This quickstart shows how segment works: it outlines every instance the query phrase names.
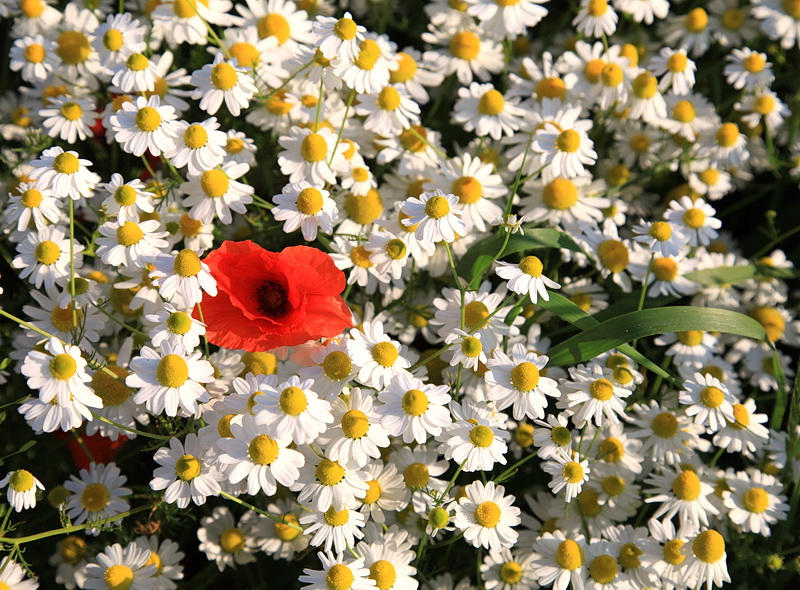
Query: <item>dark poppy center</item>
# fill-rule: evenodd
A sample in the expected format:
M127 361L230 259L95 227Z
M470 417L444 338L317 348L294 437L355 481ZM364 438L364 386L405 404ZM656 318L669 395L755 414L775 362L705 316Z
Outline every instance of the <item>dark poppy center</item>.
M260 312L269 317L278 318L287 314L289 310L288 295L284 286L277 282L273 281L267 281L260 286L256 291L256 296L258 300L258 308Z

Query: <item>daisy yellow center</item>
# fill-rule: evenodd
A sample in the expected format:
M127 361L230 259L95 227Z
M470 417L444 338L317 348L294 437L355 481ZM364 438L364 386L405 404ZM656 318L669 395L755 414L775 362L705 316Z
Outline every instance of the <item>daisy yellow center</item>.
M117 240L120 245L127 247L134 245L141 241L144 237L144 233L137 223L131 221L130 220L117 228L116 233Z
M681 474L676 477L672 485L672 491L678 499L691 502L697 499L701 493L701 483L699 478L695 472L690 470L684 470Z
M583 552L578 543L570 539L566 539L559 544L556 553L556 562L560 568L571 571L578 569L583 565L584 559Z
M201 262L198 255L193 251L189 249L182 249L176 256L173 265L173 270L177 275L185 278L187 277L196 276L202 269Z
M80 498L81 505L89 512L99 512L106 507L110 499L110 495L107 487L100 483L93 483L86 486L82 492Z
M350 253L350 257L352 262L357 266L363 268L368 268L372 266L372 263L370 257L370 252L366 250L365 246L359 245L352 249Z
M701 404L708 408L713 409L720 407L724 400L724 394L722 390L713 386L707 386L700 391L699 400Z
M675 120L681 123L689 123L695 120L696 116L696 111L694 106L689 100L680 100L674 105L672 113Z
M563 100L566 96L567 91L565 82L561 78L555 77L547 77L542 79L537 83L536 90L536 95L540 100L544 98L558 99Z
M231 554L237 554L245 548L246 538L242 531L237 527L230 527L221 534L219 542L221 549L225 552Z
M260 59L260 54L257 48L252 44L244 42L239 42L232 45L229 50L231 57L236 58L238 63L242 66L247 67L254 68Z
M323 196L320 190L313 187L308 187L300 191L296 201L296 205L299 212L306 215L314 215L323 209Z
M600 81L603 70L607 63L600 59L594 59L587 62L584 68L584 76L591 84L596 84Z
M609 555L601 555L593 559L589 566L589 574L594 581L600 584L607 584L611 582L616 578L618 571L618 563L616 559Z
M530 447L533 443L533 436L534 428L531 424L523 423L518 426L513 435L515 443L524 448Z
M479 37L474 33L470 31L460 31L451 38L449 45L450 52L454 57L468 61L471 61L477 58L480 52L481 41Z
M266 435L258 435L248 444L248 453L251 460L258 465L269 465L277 459L279 452L279 447L276 441Z
M219 198L226 194L229 189L230 181L227 175L224 171L217 169L206 170L201 176L200 181L201 188L206 195L211 198Z
M622 68L617 63L607 63L601 72L601 79L604 85L608 87L615 87L620 85L624 78L624 73Z
M133 53L126 61L126 66L129 70L136 71L142 71L146 69L149 65L149 61L147 57L140 53Z
M603 15L607 12L608 7L607 0L589 0L586 9L588 14L593 17L599 17Z
M233 438L232 432L230 427L232 419L237 415L234 414L229 414L222 417L219 421L217 425L217 431L221 438Z
M327 524L331 526L342 526L346 524L349 520L349 513L348 509L344 509L340 511L336 511L332 505L324 514L324 518Z
M416 60L408 54L404 52L398 52L397 55L398 59L397 64L398 68L390 73L390 83L402 83L406 82L414 77L417 71L418 67Z
M701 209L695 208L690 208L685 211L683 218L684 223L691 229L698 229L704 226L706 215Z
M236 86L238 79L238 75L234 67L224 61L215 65L212 69L210 79L213 85L218 89L224 91L230 90Z
M49 370L51 375L56 379L66 381L75 375L77 371L77 363L71 355L63 353L53 357L49 364Z
M762 306L751 310L748 314L763 326L770 341L775 342L781 339L784 332L786 323L784 318L774 307Z
M339 483L344 478L345 472L344 468L337 462L327 459L323 459L318 465L315 472L317 480L323 485L331 486Z
M427 200L425 206L425 214L432 219L439 219L444 217L450 213L450 205L447 199L443 196L436 195Z
M580 147L581 139L579 133L572 129L568 129L561 132L556 139L556 147L560 152L574 153L578 151Z
M674 539L665 543L662 549L662 554L665 561L674 566L680 566L686 558L682 550L684 543L681 539Z
M170 332L177 335L182 335L187 333L190 331L192 324L191 318L186 312L174 312L167 318L166 325Z
M63 32L58 38L56 52L63 62L69 65L76 65L85 62L91 53L91 45L86 35L78 31L72 30Z
M679 341L683 344L690 347L694 347L698 346L702 343L703 337L703 331L692 330L688 331L679 332L677 336Z
M626 269L629 263L629 251L627 247L623 242L613 239L608 239L599 244L597 251L598 257L602 265L612 273L619 273Z
M156 377L160 384L169 388L176 388L181 386L189 379L189 368L186 362L181 356L174 354L168 354L159 361L156 371Z
M630 569L635 569L641 567L641 561L639 560L639 556L643 555L644 551L632 543L627 543L620 547L618 559L623 568Z
M574 461L570 461L564 465L562 472L564 479L571 484L577 484L584 480L584 470L580 463Z
M369 420L365 413L357 409L353 409L348 411L343 415L341 424L344 435L349 438L356 439L363 437L369 429Z
M359 224L366 225L371 223L377 219L383 212L383 202L380 193L374 189L370 189L365 196L356 196L351 193L346 196L345 203L345 209L350 219Z
M135 189L128 184L119 186L115 189L113 197L115 202L122 207L127 207L132 205L136 202L137 194Z
M70 102L63 104L60 108L60 112L65 119L69 121L74 121L78 120L82 117L83 113L82 107L78 104L74 102Z
M352 169L352 173L353 179L357 182L361 183L362 182L366 182L369 178L369 172L366 168L360 167L356 167Z
M542 277L543 265L540 259L535 256L526 256L519 262L519 267L522 272L533 277Z
M202 463L196 456L185 454L178 459L175 464L175 472L177 477L183 481L190 481L199 476L202 468Z
M206 146L208 142L208 134L205 128L199 124L192 124L184 131L183 138L185 145L192 149L198 149Z
M435 507L429 512L428 516L429 522L433 528L440 529L444 527L448 524L450 520L450 516L446 509L439 507Z
M495 4L496 4L501 7L513 6L519 4L520 0L493 0Z
M428 410L429 402L427 395L422 391L418 389L411 389L404 394L401 403L401 405L405 413L412 416L419 416L423 414Z
M31 489L35 484L33 475L28 471L23 468L12 473L9 478L9 485L15 492L25 492Z
M328 378L333 381L342 381L350 374L352 367L351 361L347 354L341 351L333 351L326 356L323 362L323 371Z
M519 563L512 561L507 561L500 568L499 574L501 579L508 584L517 584L522 580L523 574L523 569Z
M716 131L716 139L718 144L723 147L730 147L736 144L739 137L739 129L737 124L728 122L730 123L725 123Z
M40 16L43 12L45 8L45 3L40 0L20 0L19 6L21 13L28 18L34 19Z
M686 15L684 19L684 28L691 33L699 33L706 29L708 25L708 14L703 8L695 8Z
M384 249L388 257L394 260L399 260L403 258L407 253L407 249L405 243L399 239L395 238L388 241Z
M667 439L674 437L678 431L678 421L676 416L670 412L662 412L652 419L650 426L656 436L660 438Z
M106 585L109 590L129 590L133 584L135 578L132 569L124 565L117 564L108 567L104 573L104 580Z
M427 140L427 130L423 127L419 125L412 125L401 133L398 138L399 142L405 150L416 153L424 151L427 147L426 138ZM421 191L414 194L408 196L418 197Z
M258 35L262 39L273 36L277 39L279 45L283 44L291 37L291 28L288 20L282 15L278 13L271 13L265 15L258 20L257 25Z
M565 447L572 443L572 437L571 433L569 429L563 426L557 426L551 429L550 437L551 441L560 447Z
M471 204L475 203L481 199L483 195L483 187L479 180L471 176L463 176L454 181L451 186L450 191L458 197L461 204Z
M359 44L360 49L359 53L353 63L362 70L371 71L376 65L378 60L381 56L381 50L379 45L373 39L366 39Z
M644 72L635 78L632 85L635 96L641 99L650 99L657 93L658 87L658 82L656 78L648 72Z
M404 482L408 487L415 488L423 488L428 485L430 478L428 467L422 463L416 462L408 465L403 473Z
M688 59L686 55L682 53L676 53L668 58L666 65L669 70L674 73L680 73L685 71L688 65Z
M379 108L386 111L395 111L401 104L401 95L393 86L387 86L379 92L376 102Z
M354 575L348 566L343 564L335 564L326 572L325 580L328 590L349 590L352 586L355 579Z
M600 401L607 401L611 399L614 393L612 383L604 378L593 381L589 386L589 393L593 399Z
M291 513L285 513L282 517L284 522L274 522L274 530L277 537L284 542L290 542L297 538L301 533L301 531L294 527L299 527L299 521L295 515Z
M39 243L38 243L34 251L34 255L38 263L45 265L51 265L58 261L61 254L61 251L59 247L55 242L49 240L45 240Z
M579 194L578 189L574 182L568 179L557 178L544 186L542 194L542 199L544 203L548 208L560 211L570 209L578 200Z
M501 510L497 503L490 501L484 501L476 507L474 515L475 520L480 526L488 528L494 528L499 523L501 516Z
M480 340L471 336L466 336L462 341L460 347L463 354L469 358L474 358L480 355L482 351L482 344Z
M104 368L118 377L116 379L103 370L96 371L92 377L91 387L95 392L103 401L103 406L119 406L128 400L133 394L132 390L126 386L124 382L129 373L126 369L113 364L109 364Z
M524 361L513 368L510 372L510 379L511 383L517 391L524 392L529 392L534 390L538 385L540 378L540 371L536 365L528 361Z
M324 160L327 155L328 149L328 145L324 137L317 133L310 133L301 142L300 152L303 159L309 162L318 162Z
M658 281L673 281L677 278L679 269L677 264L672 258L663 257L653 261L653 273Z
M37 189L31 188L22 193L20 200L21 204L27 208L35 208L40 206L43 200L43 196L41 192Z
M763 488L755 487L745 492L742 498L742 502L745 509L749 512L759 514L765 512L769 505L769 497L767 492Z
M87 546L84 540L76 536L67 536L59 545L58 551L61 558L66 562L72 565L77 564L83 557L86 553Z
M378 560L369 567L369 578L375 581L376 587L380 590L388 590L394 585L397 577L396 570L392 563L386 560Z
M501 113L504 107L504 97L500 92L494 89L491 89L483 94L480 98L478 104L478 110L480 114L488 116L495 116Z
M466 305L464 314L465 318L465 326L470 330L474 330L486 320L489 315L489 311L485 304L479 301L473 301Z
M380 498L382 493L382 489L380 483L374 479L367 482L368 486L369 486L362 501L363 503L368 504L375 504Z
M749 425L750 421L750 415L746 407L742 404L735 404L733 408L734 421L730 423L730 426L735 429L740 430L746 429Z
M701 182L709 186L713 186L716 185L720 177L720 173L717 169L709 168L699 173L699 178Z
M599 447L600 455L606 462L615 463L619 463L622 459L624 455L624 447L621 441L614 437L610 437L601 442Z
M228 138L226 142L225 149L229 154L238 154L245 149L245 145L243 141L239 138Z
M293 416L297 416L306 410L308 403L307 398L303 390L297 387L291 386L284 389L280 394L279 403L280 408L283 413Z
M357 33L357 25L353 19L345 17L346 18L341 18L333 25L333 32L335 36L344 41L350 40L356 37Z
M247 403L247 410L251 415L255 415L255 410L258 401L257 397L264 395L264 391L255 391L248 396Z
M490 427L483 425L476 425L469 431L469 439L473 446L481 448L485 448L491 446L494 441L494 434Z
M668 222L661 221L657 221L651 224L648 234L656 240L661 242L669 240L672 236L672 229Z
M650 138L646 134L642 133L637 133L632 136L629 142L630 145L633 150L638 153L645 153L649 148L651 144Z
M623 493L626 487L625 480L617 475L612 475L604 478L601 483L604 492L613 497L618 497Z
M79 309L74 312L70 303L65 308L55 307L51 313L51 322L56 329L62 332L69 332L76 326L81 325L83 316L83 312Z
M725 541L721 534L712 529L699 533L692 543L692 552L698 560L704 563L715 563L721 560L725 553Z
M139 130L148 133L152 132L158 129L162 123L162 119L157 109L147 106L138 110L135 116L135 123Z
M391 342L387 341L379 342L373 346L371 353L373 360L383 367L389 367L393 366L399 356L399 351Z
M156 567L156 573L151 577L155 577L161 575L164 565L163 561L159 555L155 552L151 551L150 556L144 566L153 565Z
M73 153L65 152L58 155L54 158L53 165L54 171L60 174L70 175L75 173L79 170L80 164L79 160Z

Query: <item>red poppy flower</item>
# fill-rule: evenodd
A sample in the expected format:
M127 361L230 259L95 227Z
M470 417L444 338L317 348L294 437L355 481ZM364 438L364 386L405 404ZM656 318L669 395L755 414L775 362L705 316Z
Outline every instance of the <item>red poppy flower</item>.
M351 325L351 313L340 295L345 287L345 277L328 255L312 247L300 246L286 248L281 252L270 252L250 241L236 242L226 241L204 259L217 283L218 293L216 297L205 296L202 301L203 318L207 326L207 338L210 343L229 349L243 349L250 352L271 350L278 347L299 345L313 339L334 337Z

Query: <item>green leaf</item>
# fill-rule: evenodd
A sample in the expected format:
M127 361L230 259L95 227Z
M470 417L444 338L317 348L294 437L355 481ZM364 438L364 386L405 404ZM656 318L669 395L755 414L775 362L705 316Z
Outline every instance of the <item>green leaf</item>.
M568 249L578 252L583 252L581 248L568 234L552 228L536 228L528 229L524 228L525 234L515 234L511 235L500 257L528 250L546 248ZM458 264L458 275L470 281L487 270L495 260L506 237L504 233L498 232L474 244L462 257Z
M722 332L767 341L765 330L761 324L752 318L741 313L719 309L682 306L674 306L660 309L648 309L621 315L593 326L561 343L549 351L550 364L556 366L571 365L587 361L613 348L617 348L637 339L666 333L693 330Z
M800 373L795 378L793 386L789 396L788 405L789 403L789 423L786 432L793 433L800 422ZM781 420L777 422L777 427L774 423L770 425L779 430L782 419L781 415ZM776 409L780 411L780 397L777 404L776 402ZM786 407L786 400L783 400L783 406Z
M796 270L779 268L766 265L753 264L728 267L718 267L691 272L683 276L688 279L705 286L714 286L741 283L750 279L765 278L773 278L790 279L798 277Z

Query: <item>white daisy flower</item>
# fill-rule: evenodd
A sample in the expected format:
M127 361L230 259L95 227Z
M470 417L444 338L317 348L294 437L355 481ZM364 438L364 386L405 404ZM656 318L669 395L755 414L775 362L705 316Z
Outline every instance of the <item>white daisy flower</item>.
M686 544L682 546L682 555L686 558L685 567L685 581L691 587L699 588L705 584L706 590L711 590L712 586L723 586L723 583L731 581L727 568L727 555L725 549L725 541L722 535L713 529L708 529L700 532L686 540Z
M367 517L371 517L376 522L382 524L386 521L386 513L394 513L404 508L407 502L407 496L402 474L398 473L395 463L386 463L379 460L369 462L363 469L366 475L366 482L369 488L360 500L362 504L359 511Z
M95 241L98 245L97 254L104 263L117 267L123 267L129 271L143 268L152 259L160 255L169 243L163 239L169 233L165 231L158 231L161 226L159 220L151 219L142 222L134 221L117 222L109 221L99 226L98 230L101 236Z
M224 468L225 477L232 483L236 484L247 479L247 493L253 495L262 490L266 496L273 496L277 490L277 483L289 487L295 484L299 475L299 469L305 464L305 458L300 452L287 448L292 440L273 438L263 433L264 429L259 427L252 416L246 415L241 418L241 422L231 422L230 427L232 437L219 440L217 444L221 451L216 461Z
M404 347L384 333L383 323L379 321L364 322L359 330L350 330L350 338L347 343L347 353L358 371L357 380L367 386L382 389L388 384L392 377L405 372L411 366L411 362L401 354Z
M37 489L42 491L45 489L42 483L32 474L28 470L22 469L18 469L7 474L0 482L0 489L8 485L7 496L8 504L14 508L16 512L20 512L24 509L34 508L36 505L36 497Z
M308 525L305 530L306 535L313 535L310 544L316 547L321 546L328 552L332 549L338 553L345 551L349 547L355 546L357 539L363 538L364 534L362 530L365 522L365 516L354 509L343 508L339 510L332 506L325 511L314 510L310 513L303 514L300 519L301 525Z
M70 144L75 143L79 140L83 141L92 134L91 128L96 116L93 99L68 96L59 96L49 100L48 108L39 109L39 116L45 120L41 123L53 139L57 137Z
M293 126L286 135L281 135L278 140L279 145L284 149L279 153L278 162L282 173L288 175L290 182L297 183L306 180L316 187L327 183L336 184L336 178L330 166L336 167L338 162L347 146L340 142L335 151L336 141L336 135L330 129L323 127L316 131L310 129Z
M101 62L107 69L122 63L132 54L142 52L148 47L144 37L147 31L145 26L129 12L124 12L119 14L109 14L104 22L97 28L92 42Z
M273 520L262 529L262 536L259 540L259 548L276 560L283 559L291 559L298 553L308 548L309 540L299 523L300 506L292 501L285 499L278 499L276 503L272 503L267 506L267 511L281 521Z
M198 252L188 248L173 254L160 254L151 260L152 268L148 274L153 286L158 287L158 292L165 300L170 301L177 293L187 308L192 308L203 299L203 291L214 298L217 294L216 281L211 274L208 265L200 260Z
M432 243L441 241L452 242L456 239L456 235L466 235L466 227L461 218L463 211L457 207L459 198L452 194L446 194L438 189L432 193L424 192L420 194L419 198L411 197L406 200L401 210L407 217L401 222L407 226L417 225L415 235L417 239Z
M546 461L542 464L542 470L553 477L548 484L554 495L564 490L565 494L565 502L569 502L580 494L583 484L587 482L591 471L588 460L580 460L579 456L574 458L562 449L553 453L550 460Z
M684 196L677 200L670 201L669 208L665 213L665 218L679 231L687 235L689 246L708 246L718 235L717 230L721 227L722 223L719 219L714 217L716 210L701 198L692 201L688 196Z
M548 361L548 357L527 352L522 344L515 344L510 358L498 349L493 350L493 358L486 363L489 369L485 377L488 387L487 398L495 402L497 410L503 410L513 405L514 420L520 420L524 417L533 418L544 418L547 404L546 395L557 397L561 395L554 380L540 375Z
M244 163L251 167L255 164L257 148L253 139L250 138L243 132L232 129L226 133L226 142L224 147L225 153L225 162Z
M364 94L359 97L359 103L355 110L357 115L366 117L363 124L365 129L383 136L388 136L400 133L411 125L419 123L420 108L408 94L403 87L389 84L375 94Z
M395 281L401 280L409 259L409 248L404 240L405 236L399 237L387 231L373 231L364 247L369 253L370 260L375 266L375 271L381 275L387 275Z
M169 539L160 540L157 535L136 537L134 543L150 554L148 564L152 563L156 565L156 571L152 576L154 583L154 590L174 590L177 586L174 581L184 579L183 566L181 562L185 556L184 552L180 551L178 543Z
M228 141L225 132L219 130L220 125L214 116L204 121L191 124L185 121L177 121L172 130L174 137L174 148L164 154L177 169L186 166L189 175L201 175L205 172L213 169L222 164L226 154L225 147Z
M443 80L443 75L432 72L430 65L422 60L422 53L410 47L407 47L397 53L397 69L390 72L390 82L400 88L404 88L411 97L419 104L426 104L431 99L425 87L437 87Z
M303 238L307 241L313 241L316 237L319 229L328 234L333 232L333 224L338 218L339 212L335 202L331 197L330 192L319 185L319 189L306 181L302 180L284 186L280 195L273 196L273 201L277 206L271 210L276 220L284 222L284 232L289 233L302 229Z
M447 405L451 400L447 385L438 386L427 384L407 373L402 373L391 378L385 389L379 392L378 399L382 404L375 409L381 418L381 423L391 436L402 436L403 442L408 443L415 441L420 444L424 444L430 436L438 436L452 421Z
M182 444L177 438L170 438L169 447L162 447L154 454L154 461L160 465L153 473L153 478L150 483L150 488L157 491L165 489L164 501L168 503L176 503L179 509L186 508L191 500L196 505L205 504L207 496L218 496L221 490L219 482L225 478L214 466L206 463L197 434L189 433Z
M545 288L560 289L560 284L553 281L542 274L543 266L540 259L535 256L526 256L517 264L498 262L494 271L502 278L508 281L508 289L521 295L528 295L532 303L536 304L540 295L544 301L549 301L549 295Z
M602 427L605 419L607 424L619 424L619 416L625 416L625 404L623 400L631 395L632 391L615 385L610 379L613 379L613 370L604 368L594 363L588 368L569 368L571 380L562 382L562 386L571 391L567 393L563 402L564 406L573 410L580 405L572 419L576 427L580 428L592 419L598 427Z
M151 555L150 551L134 543L130 543L123 549L122 544L116 543L107 547L95 557L97 563L89 563L86 567L86 578L81 586L89 590L106 590L110 588L129 588L137 590L148 590L154 588L154 581L152 577L157 573L157 565L150 560Z
M761 20L760 27L770 39L779 40L782 47L787 50L797 43L800 44L800 7L796 3L783 0L754 0L750 15Z
M632 284L629 273L631 249L627 241L620 239L617 226L612 222L608 220L600 228L583 223L579 224L583 232L583 237L591 248L596 259L596 264L601 274L604 278L611 276L612 280L626 292L631 292Z
M303 590L369 590L375 588L375 582L369 578L370 569L365 566L364 557L345 560L340 550L334 556L328 548L325 552L318 552L318 556L323 565L323 570L313 570L309 568L303 568L303 574L299 578L299 582L304 583Z
M57 47L54 41L47 39L40 34L25 36L15 40L9 51L10 62L9 66L12 71L18 71L24 81L31 83L47 80L61 60L56 51Z
M311 505L320 514L330 509L334 512L348 507L354 508L359 505L358 497L362 497L370 488L364 480L366 474L357 468L355 464L349 460L338 462L327 457L318 455L310 450L304 450L306 461L304 466L300 470L300 476L291 488L298 493L298 502Z
M371 33L368 33L365 39L358 43L358 53L352 60L340 57L331 61L334 75L341 79L348 87L362 94L375 94L390 84L390 70L396 67L395 63L394 46L388 43L388 38Z
M312 32L316 37L316 45L326 60L331 60L338 58L349 60L355 60L359 53L359 43L365 39L366 28L354 21L350 12L345 12L344 16L338 19L321 15L317 16L312 28Z
M246 109L257 90L252 77L252 68L240 67L236 58L226 61L223 53L218 53L211 64L207 64L200 69L192 73L190 83L196 88L190 97L195 100L200 100L199 107L213 116L224 102L230 114L235 117L239 116L242 109Z
M90 197L96 185L100 180L99 176L87 168L92 162L78 157L78 153L73 151L65 151L57 145L43 151L39 159L33 160L30 165L34 168L27 174L31 179L39 181L39 185L51 191L55 197L60 198L69 197L74 200L78 200L82 197Z
M191 217L205 223L210 223L217 216L223 224L230 224L233 220L231 211L242 214L247 212L246 206L253 202L254 187L236 180L248 172L249 168L246 164L238 164L231 162L227 162L218 167L206 170L197 175L188 174L188 182L180 184L180 190L188 196L184 201L184 205L190 208L188 212Z
M124 102L119 110L109 118L109 122L115 134L115 139L121 146L123 150L136 156L142 156L147 150L153 157L175 150L175 128L177 116L175 108L166 104L161 105L159 95L154 95L147 98L140 96L134 101Z
M387 432L381 424L381 417L373 408L374 397L369 394L363 395L358 387L350 390L347 401L340 398L334 401L332 405L333 425L329 427L319 442L326 450L326 456L341 464L349 461L357 468L363 467L371 459L378 459L381 455L381 448L388 447L390 443Z
M538 586L533 562L534 554L523 550L516 550L513 554L510 549L504 549L500 552L490 551L481 564L480 569L485 588L489 590L532 590Z
M184 415L194 415L198 410L198 402L207 402L210 396L202 384L213 382L214 367L210 363L203 359L200 350L188 355L182 344L172 345L164 341L158 351L146 346L140 350L140 355L132 359L130 365L132 372L125 380L126 385L139 389L134 398L134 403L145 404L148 410L154 414L165 413L169 416Z
M474 82L467 88L463 87L458 90L458 99L454 107L453 118L454 122L462 124L466 131L474 131L477 136L482 137L488 135L499 141L504 135L511 136L520 128L526 114L526 110L518 106L519 98L511 96L505 97L491 84L481 84Z
M588 37L593 37L598 38L604 35L611 36L615 31L617 26L618 16L615 10L610 6L606 0L582 0L578 13L572 21L572 25L580 33Z
M598 196L606 187L602 180L594 181L591 173L585 173L572 178L561 177L532 179L523 185L523 190L528 196L520 198L521 212L529 222L546 221L553 225L559 224L566 229L578 229L578 222L590 223L600 223L604 220L603 210L611 206L611 200Z
M114 463L102 464L91 463L88 470L81 469L78 477L71 475L69 481L64 482L64 487L73 494L69 497L66 509L67 514L75 526L88 521L93 522L123 513L131 508L128 501L122 498L132 493L130 489L123 487L127 479ZM86 530L91 535L96 536L100 533L100 528L92 527Z
M9 194L7 203L3 211L4 222L8 228L21 232L27 229L41 230L50 225L55 225L62 221L66 222L64 214L59 207L59 203L50 190L44 187L41 183L33 182L23 182L18 185L16 190Z
M24 240L17 244L18 255L11 262L12 267L21 271L18 276L22 279L26 279L37 288L44 286L48 290L68 282L72 268L79 269L83 264L83 253L84 248L81 244L72 242L65 234L65 228L57 226L49 226L35 232L28 232ZM72 259L69 255L72 248Z
M445 343L452 345L453 356L449 364L452 366L462 365L467 369L475 370L479 367L479 363L487 364L488 359L481 340L480 332L470 334L462 330L455 328L451 334L445 338Z
M756 470L749 476L744 472L737 473L736 478L727 480L729 491L723 492L724 505L732 522L740 527L746 533L755 533L768 538L771 534L770 526L788 518L789 506L786 496L782 494L783 486L774 476Z
M769 88L775 77L772 71L772 64L768 62L766 54L754 51L747 47L742 48L733 48L730 54L725 57L726 63L723 72L728 83L738 90L744 89L748 92L752 92L758 88Z
M695 82L696 63L688 57L686 48L673 49L668 47L663 47L658 54L652 57L650 63L650 68L655 76L660 77L659 90L665 93L669 88L674 95L682 96L690 94Z
M701 525L708 526L709 520L709 515L714 516L718 514L718 510L709 500L708 496L714 493L714 488L700 477L698 473L689 468L676 467L665 469L660 474L652 473L644 482L654 487L645 491L651 495L645 499L645 503L661 503L652 518L659 518L663 515L667 520L678 514L681 523L697 527Z
M156 325L150 332L151 343L155 347L160 347L162 342L168 342L174 346L179 343L188 351L192 351L200 345L200 338L205 332L205 325L194 318L187 312L178 310L166 302L163 309L155 314L145 315L144 319Z
M770 133L774 133L791 113L788 107L775 92L767 89L761 89L752 94L746 94L741 101L734 104L734 110L746 113L740 119L751 128L755 128L763 121Z
M337 398L341 391L354 377L356 372L347 349L348 336L338 339L332 339L324 345L314 349L310 354L310 361L316 364L302 368L298 371L301 379L314 379L314 389L320 396L331 401Z
M660 254L666 257L678 256L683 250L686 245L686 238L683 233L678 231L667 221L656 221L650 222L642 220L640 224L633 227L634 236L633 237L634 241L645 244L649 247L652 252Z
M547 459L561 451L569 455L572 450L572 442L573 438L568 425L567 416L562 412L557 415L549 414L546 421L534 420L534 423L539 427L534 429L533 434L533 445L537 447L537 456L543 459Z
M484 418L463 418L453 415L458 420L446 428L436 438L440 443L438 450L448 460L452 460L459 466L463 465L463 471L467 472L482 471L490 471L497 462L501 465L507 464L505 456L508 450L506 441L510 440L510 434L499 426L495 421Z
M753 453L765 445L769 437L769 429L764 425L769 419L768 414L756 414L756 405L754 399L750 398L742 403L733 404L733 412L735 420L727 423L715 436L713 440L714 447L725 448L727 452L742 452Z
M142 53L131 53L124 62L108 67L112 75L111 84L123 93L140 93L153 92L160 73L155 63Z
M86 370L87 362L82 356L81 350L76 346L65 344L53 337L48 340L44 347L44 352L32 350L26 354L20 371L26 377L28 387L39 392L39 398L44 402L50 402L56 399L61 406L73 400L92 408L102 408L103 402L86 384L92 380Z
M455 508L455 526L464 532L464 538L475 547L482 547L497 552L514 546L519 534L511 528L520 524L520 509L512 505L515 499L512 495L504 496L505 488L490 481L486 485L478 480L464 487L465 496L461 498Z
M470 84L476 76L481 81L488 81L492 75L502 71L504 64L502 46L484 30L478 27L471 20L462 20L456 28L437 28L421 35L423 41L440 48L423 53L423 61L429 64L434 73L446 77L455 73L460 84L465 85Z
M527 35L527 29L536 26L548 13L548 9L540 5L548 0L523 0L513 3L505 3L499 4L490 0L467 0L467 14L477 17L481 24L482 28L490 32L494 37L512 39L520 35Z
M267 425L267 433L280 440L290 440L297 444L311 444L323 434L334 421L329 402L319 398L315 392L315 383L310 379L301 379L293 375L289 380L278 385L276 390L271 389L256 397L253 409L257 425Z
M533 560L538 583L543 586L553 585L554 590L566 590L570 587L577 588L582 588L585 584L588 573L585 560L586 541L582 535L576 535L566 538L563 532L558 529L552 532L545 532L533 543Z
M417 574L417 569L409 564L416 558L415 552L409 549L411 542L404 546L389 540L389 534L380 541L370 543L362 542L357 546L358 551L365 559L364 566L368 568L370 580L374 581L377 588L390 588L394 590L417 590L419 583L414 576Z
M200 519L200 528L196 531L199 542L199 550L204 552L210 561L215 561L220 573L227 567L234 567L253 562L257 559L254 554L258 546L257 528L261 521L255 512L249 511L244 514L237 523L227 506L216 506L210 516L205 516Z
M10 556L4 556L0 562L0 584L4 584L11 590L36 590L39 586L36 580L26 579L25 569L21 566L10 559Z
M685 390L680 393L679 403L690 406L686 409L687 416L694 416L695 423L706 425L708 432L716 432L723 428L729 421L734 421L733 404L737 403L736 398L729 392L728 388L716 378L710 374L695 373L693 379L684 381Z
M114 172L109 183L103 183L97 186L111 195L101 202L101 206L105 207L107 215L116 217L119 224L124 224L129 221L139 221L139 209L147 214L154 211L153 201L155 194L147 191L144 183L137 178L125 183L122 175Z
M718 124L718 116L713 105L701 95L694 93L681 94L668 94L665 98L667 106L668 115L659 122L659 126L670 133L679 135L690 141L695 141L702 135L713 130Z
M654 18L662 19L666 17L669 12L670 7L669 0L614 0L614 5L621 11L631 15L634 21L650 25L654 22Z
M587 134L592 125L591 120L578 120L582 111L581 107L566 107L560 111L554 120L548 122L535 132L532 145L533 150L540 153L540 162L555 176L563 176L569 178L576 177L584 172L584 165L591 165L595 163L597 155L593 148L593 143Z

